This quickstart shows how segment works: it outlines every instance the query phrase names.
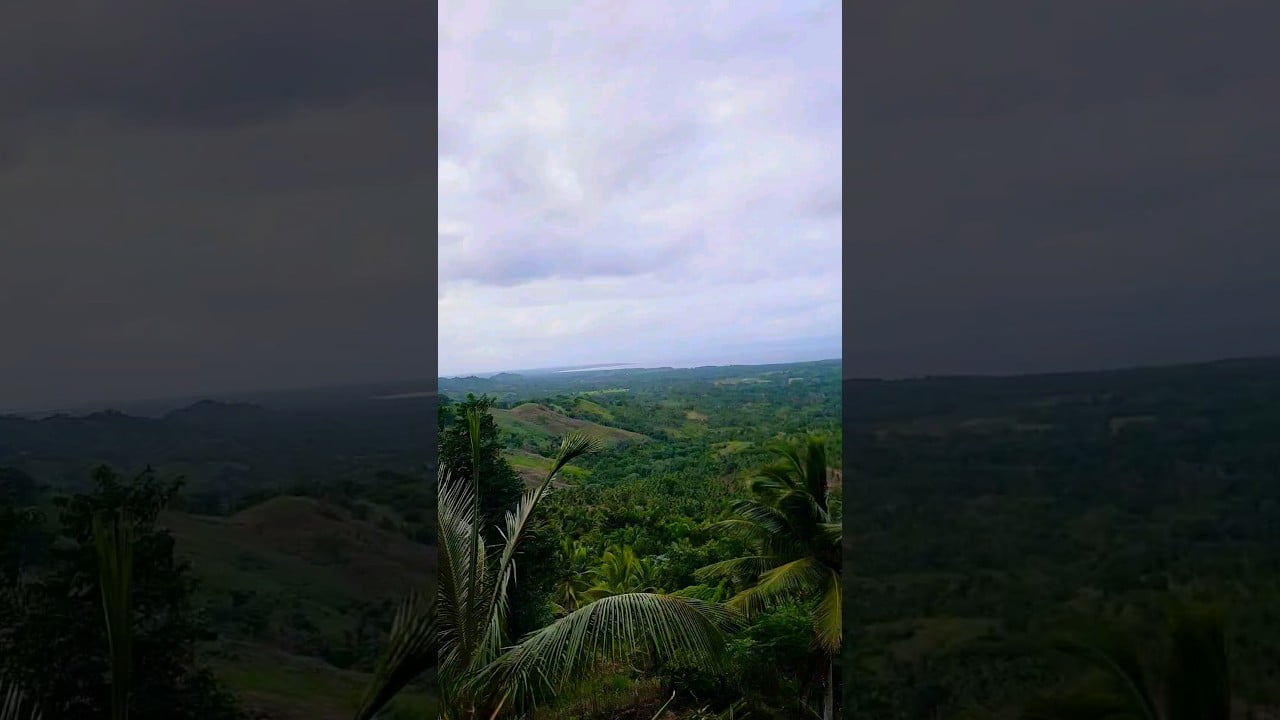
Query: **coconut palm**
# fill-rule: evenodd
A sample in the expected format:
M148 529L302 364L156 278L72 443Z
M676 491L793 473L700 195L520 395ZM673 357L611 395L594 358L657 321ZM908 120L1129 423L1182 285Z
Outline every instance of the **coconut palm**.
M603 598L578 609L510 645L507 630L509 592L516 579L516 557L538 506L565 465L597 448L596 442L579 433L566 438L543 482L525 493L518 505L507 513L500 537L492 541L480 529L479 481L474 472L468 482L442 473L439 478L439 576L434 602L415 594L404 603L392 627L390 643L356 716L357 720L371 719L398 691L427 670L435 669L442 701L441 716L444 720L516 716L607 662L632 655L635 647L649 647L662 657L681 653L714 664L724 650L724 632L735 618L730 610L694 599L647 593L630 593ZM479 415L468 414L473 457L479 456Z
M828 720L835 716L834 665L841 648L842 628L841 597L842 538L838 497L827 488L830 475L824 439L809 435L802 444L777 443L769 449L779 460L763 468L750 486L752 498L736 501L732 507L734 517L716 524L719 529L745 539L755 550L755 554L716 563L697 570L697 578L728 578L746 587L730 599L729 605L752 615L783 602L804 598L813 600L814 643L825 666L823 716Z
M559 561L565 572L556 582L554 590L554 599L553 603L557 616L566 615L590 601L590 592L593 586L594 573L588 568L588 550L582 543L565 536L561 541Z
M592 599L633 592L663 592L657 586L656 569L651 560L638 556L630 545L608 547L603 555L600 567L596 570L596 583L587 592L587 596Z
M1117 632L1103 632L1088 640L1073 639L1054 642L1056 649L1085 661L1094 672L1089 683L1072 691L1045 696L1035 701L1023 714L1024 720L1230 720L1232 704L1223 618L1218 612L1209 609L1181 607L1170 613L1167 654L1163 662L1163 677L1152 675L1141 660L1141 639ZM1164 693L1156 691L1162 684Z

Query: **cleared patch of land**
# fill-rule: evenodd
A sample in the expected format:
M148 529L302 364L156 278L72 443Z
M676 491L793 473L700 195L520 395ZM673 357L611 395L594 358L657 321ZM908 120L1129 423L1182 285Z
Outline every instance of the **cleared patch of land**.
M714 446L717 454L721 456L727 456L739 453L751 447L754 443L747 441L740 441L735 440L719 443Z
M522 438L540 440L561 438L573 432L583 432L609 447L648 440L647 436L594 422L570 417L535 403L526 403L508 410L500 409L494 411L494 417L500 428Z
M543 481L554 463L553 459L549 458L524 450L515 450L503 453L503 457L509 462L525 484L530 486L535 485ZM561 472L560 476L567 480L575 480L584 478L590 475L589 471L569 464ZM563 482L552 484L558 486L563 486Z

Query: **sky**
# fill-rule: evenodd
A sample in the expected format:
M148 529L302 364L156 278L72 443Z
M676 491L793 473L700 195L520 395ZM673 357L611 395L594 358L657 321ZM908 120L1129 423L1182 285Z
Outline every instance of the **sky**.
M1193 2L1186 0L968 0L961 2L898 0L892 3L860 3L846 24L846 135L855 139L845 155L852 206L846 233L845 376L1028 372L1169 363L1280 353L1280 92L1280 55L1274 51L1274 29L1280 26L1280 3L1264 0Z
M1280 353L1279 204L1280 57L1270 49L1280 5L1268 0L1076 0L909 0L841 5L800 2L441 3L436 48L427 8L419 0L228 2L205 0L18 0L0 3L0 410L416 377L445 373L597 363L684 364L842 355L847 375L869 376L1076 369ZM852 223L843 227L844 176L851 177ZM438 317L429 311L435 274Z
M419 0L277 0L267 3L184 0L80 0L70 3L15 0L0 5L0 411L116 400L433 376L435 339L430 307L435 256L426 232L432 221L434 96L430 9Z
M841 9L840 2L496 2L445 0L439 4L438 271L439 371L446 374L600 363L687 365L834 358L841 355L842 246Z

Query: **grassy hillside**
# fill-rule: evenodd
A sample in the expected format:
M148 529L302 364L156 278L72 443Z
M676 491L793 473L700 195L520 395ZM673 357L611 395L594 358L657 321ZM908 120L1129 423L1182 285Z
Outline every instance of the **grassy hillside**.
M393 606L408 589L434 581L436 557L433 548L408 540L402 533L356 517L344 507L307 497L280 496L225 518L166 512L161 520L175 535L176 555L190 562L200 583L200 599L222 639L210 648L216 672L259 718L347 718L367 680L366 673ZM401 700L402 709L429 709L431 697L421 692Z
M254 720L350 720L371 677L367 673L338 669L318 659L289 654L267 645L227 641L210 649L211 665L218 676L239 698L244 708ZM436 716L438 705L434 695L420 685L417 689L400 694L386 715L386 720L419 720Z
M308 595L328 600L376 600L383 597L398 597L412 585L412 579L434 577L435 553L431 548L412 541L397 532L357 518L345 508L309 497L278 496L228 517L204 516L167 511L161 518L176 536L178 553L193 560L211 590L306 591Z
M537 403L524 403L510 409L499 409L494 411L494 417L500 428L524 444L556 440L572 432L583 432L599 440L608 447L615 447L622 444L643 442L649 438L641 434L587 420L571 417Z
M503 453L503 457L508 461L526 484L535 485L543 480L553 464L554 459L525 450L514 450ZM570 464L562 470L561 475L564 480L579 481L590 477L590 471Z

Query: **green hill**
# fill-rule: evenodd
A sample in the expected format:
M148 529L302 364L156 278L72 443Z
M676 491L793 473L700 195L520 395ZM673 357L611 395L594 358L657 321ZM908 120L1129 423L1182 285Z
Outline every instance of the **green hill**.
M572 432L582 432L596 438L609 447L642 442L650 439L644 435L586 420L569 417L538 403L525 403L508 410L494 410L494 417L500 428L515 437L518 441L535 443L558 439Z
M437 570L434 548L412 541L394 529L356 517L344 507L307 497L278 496L226 518L165 512L160 521L173 532L177 556L190 562L201 587L199 598L220 636L210 649L215 670L260 718L278 719L348 717L368 676L363 673L379 647L380 629L386 626L396 603L409 590L433 581ZM431 699L421 694L405 697L406 707L427 708Z

